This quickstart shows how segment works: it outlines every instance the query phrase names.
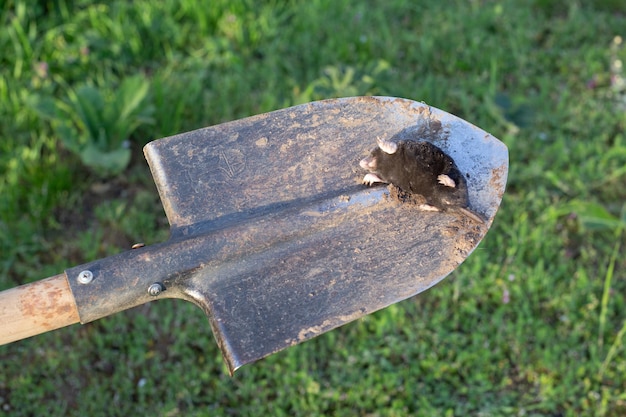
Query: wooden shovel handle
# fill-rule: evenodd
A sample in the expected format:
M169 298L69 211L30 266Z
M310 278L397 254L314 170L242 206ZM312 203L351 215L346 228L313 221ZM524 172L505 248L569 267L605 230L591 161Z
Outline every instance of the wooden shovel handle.
M55 276L0 292L0 345L29 337L79 322L79 315L65 274L60 274Z

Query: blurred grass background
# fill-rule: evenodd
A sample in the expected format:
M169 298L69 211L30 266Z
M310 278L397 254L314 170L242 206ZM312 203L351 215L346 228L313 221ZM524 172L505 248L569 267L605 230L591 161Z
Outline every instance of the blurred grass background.
M508 0L383 1L279 0L49 1L7 0L0 12L0 289L9 288L61 272L65 268L125 250L134 242L155 243L167 239L167 225L140 147L157 138L313 100L368 94L399 96L425 102L466 119L502 139L509 147L511 163L507 193L492 229L472 256L446 280L427 292L247 367L229 378L202 311L187 303L171 301L152 303L85 326L75 326L0 347L0 414L20 416L58 415L95 416L159 415L166 416L408 416L626 416L625 290L626 162L626 86L623 65L626 60L626 7L622 1Z

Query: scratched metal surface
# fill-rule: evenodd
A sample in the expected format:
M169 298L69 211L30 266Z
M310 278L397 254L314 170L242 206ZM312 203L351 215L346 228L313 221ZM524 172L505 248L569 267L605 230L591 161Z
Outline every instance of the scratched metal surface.
M133 251L67 271L70 278L88 266L97 275L90 287L72 285L83 323L151 300L145 290L153 282L161 282L165 289L158 297L179 298L194 302L206 312L230 371L430 288L454 270L476 247L491 225L504 192L508 168L508 149L490 134L445 112L414 101L387 97L358 97L314 102L158 140L146 145L145 152L173 232L169 242ZM453 213L427 213L392 199L386 186L368 188L360 183L364 172L357 164L374 145L377 136L395 140L414 138L431 141L453 157L467 179L471 208L487 219L483 225ZM113 288L121 296L103 301L98 293Z
M175 229L245 212L255 212L273 205L287 204L300 199L311 199L338 192L359 182L361 175L357 162L375 145L376 136L399 140L407 137L418 137L435 143L454 158L461 171L470 173L469 186L473 208L491 218L497 209L506 178L494 179L490 171L508 158L506 148L495 138L461 119L427 105L408 100L385 97L359 97L315 102L210 127L148 143L145 150L170 223Z

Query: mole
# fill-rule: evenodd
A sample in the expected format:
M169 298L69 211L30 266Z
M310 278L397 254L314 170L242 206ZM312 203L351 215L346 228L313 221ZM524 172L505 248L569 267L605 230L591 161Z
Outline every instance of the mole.
M451 157L445 153L440 148L429 142L410 140L395 142L377 138L377 147L372 150L369 156L360 161L360 166L369 172L363 177L363 183L370 185L377 183L390 183L406 193L420 195L426 202L418 206L422 211L436 211L457 210L476 221L484 222L480 217L469 209L469 200L466 180Z

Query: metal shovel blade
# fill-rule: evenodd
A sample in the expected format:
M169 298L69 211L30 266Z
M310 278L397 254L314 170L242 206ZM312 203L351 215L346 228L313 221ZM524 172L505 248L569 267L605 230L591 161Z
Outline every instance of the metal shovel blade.
M473 251L489 229L504 192L508 168L508 153L505 145L486 132L450 114L415 101L386 97L354 97L314 102L149 142L144 149L171 227L171 241L139 250L113 260L113 269L132 262L135 280L126 279L125 290L131 285L142 289L127 300L126 308L154 299L144 291L155 280L165 289L157 296L179 298L194 302L206 312L230 371L426 290L447 276ZM470 208L486 220L482 224L457 212L427 212L393 198L387 186L367 187L361 183L364 173L358 163L374 147L377 137L393 140L414 139L431 141L451 156L467 179ZM76 284L73 290L83 323L103 316L94 303L79 303L80 299L96 299ZM89 267L94 272L109 267L101 264Z

